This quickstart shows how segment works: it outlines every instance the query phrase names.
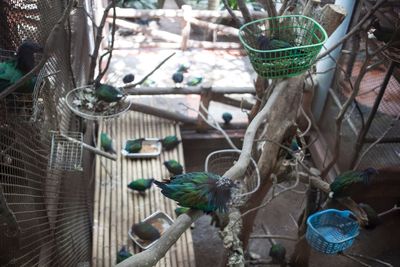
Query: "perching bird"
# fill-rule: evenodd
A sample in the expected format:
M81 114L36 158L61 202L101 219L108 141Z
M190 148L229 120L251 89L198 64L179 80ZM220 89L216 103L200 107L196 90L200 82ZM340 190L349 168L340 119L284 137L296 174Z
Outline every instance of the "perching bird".
M117 88L111 85L98 83L95 87L95 95L99 101L100 100L101 100L108 103L121 101L120 100L125 97L125 94Z
M141 178L136 180L135 180L131 182L128 184L128 188L138 191L142 193L146 191L146 190L151 188L152 184L153 184L154 178L147 179L145 178Z
M382 223L382 221L378 214L370 205L362 203L361 204L360 202L359 207L363 209L367 215L368 222L365 226L364 224L365 229L370 230L374 229L374 228Z
M177 207L177 209L176 207L174 211L177 218L179 216L184 213L185 213L190 210L190 208L184 207Z
M158 240L156 239L160 238L160 232L152 225L146 222L139 222L141 223L134 224L131 229L132 233L133 233L141 239L144 240L151 241Z
M377 19L372 25L374 28L373 34L376 38L378 40L387 43L391 42L392 44L393 42L393 47L395 47L400 48L400 28L395 26L396 25L384 25L386 26L381 25L379 21Z
M197 77L193 77L189 78L188 82L187 80L187 85L190 86L195 86L201 83L203 79L203 77L199 76L195 76Z
M359 184L368 185L370 182L372 176L378 173L376 169L372 168L368 168L362 171L355 171L351 170L343 173L336 177L334 181L330 184L330 188L331 192L328 194L332 198L336 198L345 197L349 196L349 192L346 191L351 186L355 184Z
M122 246L122 248L118 251L117 256L117 264L132 256L132 255L128 250L126 246Z
M184 77L182 73L180 72L175 72L172 77L172 81L173 79L174 83L179 84L183 82Z
M124 76L123 79L122 79L125 84L133 82L135 78L134 74L128 74Z
M160 140L161 143L163 148L167 151L171 150L178 146L181 141L174 135L170 135L172 136L166 136L165 138L161 139Z
M261 50L274 50L278 49L291 48L292 46L287 42L280 40L272 38L271 39L268 37L264 35L260 35L259 37L258 35L257 41L258 49Z
M167 168L169 172L175 175L178 175L183 173L183 167L180 163L175 160L169 160L164 162L165 167Z
M284 246L278 243L272 245L269 252L269 255L272 259L273 263L283 264L285 262L286 250Z
M232 119L233 118L231 113L227 112L224 112L222 115L222 119L223 119L225 124L229 124Z
M143 138L138 138L140 139L130 140L129 140L126 142L125 149L128 153L139 153L142 148L142 144L145 139Z
M102 149L106 152L114 154L116 153L114 149L112 144L112 140L107 134L107 133L102 132L100 136L100 141Z
M236 185L231 179L210 173L202 172L193 172L174 176L168 182L153 181L160 188L163 195L178 202L179 206L201 210L207 213L209 213L217 210L221 212L225 212L228 210L227 205L231 198L231 189Z
M181 72L182 74L182 72L187 73L189 68L191 67L187 64L180 64L178 68L177 72Z
M8 87L15 83L34 68L35 63L34 60L34 54L43 51L43 48L39 45L31 41L25 41L17 48L16 58L5 61L0 63L0 93ZM16 92L25 93L32 93L33 91L36 80L36 76L28 81L26 83L16 90Z

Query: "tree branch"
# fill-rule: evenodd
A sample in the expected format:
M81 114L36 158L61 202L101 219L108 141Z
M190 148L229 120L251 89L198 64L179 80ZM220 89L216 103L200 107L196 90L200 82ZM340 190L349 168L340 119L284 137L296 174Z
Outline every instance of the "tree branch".
M237 27L241 27L242 25L241 21L239 19L230 7L227 1L228 0L222 0L224 5L228 12L234 20L237 26Z
M195 210L191 209L186 213L179 216L174 222L161 236L154 246L131 257L127 259L116 265L116 266L121 267L150 267L155 266L158 261L163 257L172 245L174 245L179 238L191 225L195 221L204 213L199 210Z
M252 21L252 18L250 13L248 9L244 0L237 0L238 6L241 12L246 23L248 23Z
M324 52L317 57L316 61L317 61L323 58L329 54L348 39L349 38L360 30L363 25L365 21L367 21L374 12L388 0L380 0L372 7L364 17L360 20L358 24L353 27L350 32L349 32L344 36L334 45L329 49Z

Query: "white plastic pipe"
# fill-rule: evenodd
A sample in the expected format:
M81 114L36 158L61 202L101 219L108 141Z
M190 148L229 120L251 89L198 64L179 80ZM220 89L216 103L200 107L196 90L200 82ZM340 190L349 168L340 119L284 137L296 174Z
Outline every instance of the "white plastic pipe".
M329 89L331 86L333 78L335 71L335 62L328 55L317 62L316 66L317 72L322 74L316 74L316 79L319 86L315 93L313 105L313 114L317 121L319 120L323 110L325 104ZM348 29L355 4L357 0L336 0L334 4L341 6L346 10L347 14L346 18L344 20L335 31L328 39L320 53L322 53L334 45L346 34ZM340 52L342 48L342 44L334 50L329 54L336 60L339 58Z

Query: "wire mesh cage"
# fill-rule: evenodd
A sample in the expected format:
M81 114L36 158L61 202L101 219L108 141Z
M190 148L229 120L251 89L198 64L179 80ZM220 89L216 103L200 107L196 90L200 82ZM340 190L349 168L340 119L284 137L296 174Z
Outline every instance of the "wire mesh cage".
M267 78L280 78L296 76L309 69L327 39L327 34L321 25L314 20L308 17L300 15L288 15L286 16L271 17L264 19L256 20L243 25L239 31L239 38L248 54L251 63L255 71L261 76Z
M45 75L45 70L42 68L38 75L36 75L28 81L18 89L12 93L1 99L0 104L3 116L13 118L17 118L29 121L36 121L37 116L40 112L41 106L38 100L39 91L42 86L43 78ZM6 62L15 59L16 55L16 51L6 50L0 50L0 62Z
M131 103L129 100L123 99L117 102L107 103L102 101L98 102L94 92L94 87L91 85L77 88L69 92L66 96L66 103L70 110L79 116L91 120L96 120L109 119L114 118L121 115L129 110Z
M215 151L209 154L206 159L205 164L205 171L208 172L214 173L221 176L235 164L239 158L241 151L233 149L227 149ZM240 192L238 196L241 197L249 195L255 192L259 188L260 182L260 177L258 168L256 162L252 159L250 159L250 163L247 168L245 172L242 186L240 188Z
M52 132L51 147L51 151L49 164L49 168L57 170L78 171L82 171L82 150L83 134L80 132L66 132L64 133Z
M335 254L349 248L353 243L355 238L359 233L359 226L356 220L350 217L352 214L349 210L341 211L333 209L323 210L310 216L307 220L307 226L306 238L311 247L321 252L328 254Z

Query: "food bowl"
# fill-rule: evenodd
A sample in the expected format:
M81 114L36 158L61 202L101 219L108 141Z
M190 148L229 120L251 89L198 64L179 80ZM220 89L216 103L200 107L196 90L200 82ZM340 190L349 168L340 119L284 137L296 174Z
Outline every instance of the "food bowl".
M145 139L142 144L142 148L140 152L136 153L129 153L129 152L125 150L126 144L128 141L132 141L136 139L129 139L125 141L123 145L123 149L121 150L121 154L126 157L131 158L152 158L156 157L160 155L162 149L162 145L158 138L145 138Z
M150 224L154 227L159 231L161 236L162 236L165 231L173 224L173 220L166 214L164 212L158 211L157 211L143 220L143 222L146 222ZM143 249L147 249L154 245L158 240L158 239L153 241L143 240L136 236L130 229L128 233L129 237L131 238L133 242Z

